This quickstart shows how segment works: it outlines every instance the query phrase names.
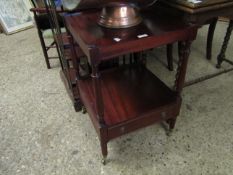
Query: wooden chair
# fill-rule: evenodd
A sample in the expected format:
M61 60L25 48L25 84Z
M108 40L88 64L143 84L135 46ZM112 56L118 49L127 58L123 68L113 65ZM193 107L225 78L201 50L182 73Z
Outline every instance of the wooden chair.
M73 42L72 38L69 33L65 30L65 31L66 32L62 31L60 19L62 19L62 17L67 12L62 9L62 8L58 10L53 0L45 0L44 2L46 11L50 23L53 36L55 42L57 46L58 55L60 56L61 65L62 69L60 73L62 79L66 87L68 93L70 97L73 102L74 107L76 111L80 111L81 110L83 105L82 104L79 97L79 91L77 83L77 79L80 77L77 77L77 72L81 69L85 72L84 68L80 66L77 66L81 59L84 55L82 51L78 45L74 43ZM62 22L62 27L66 28L66 26Z
M216 67L219 68L221 68L222 61L223 63L224 61L230 64L231 65L233 65L233 61L232 61L228 59L227 59L225 54L227 50L228 45L229 43L233 28L233 17L231 17L229 21L229 24L225 35L224 40L222 44L222 46L219 54L217 58L217 63Z
M49 50L53 48L57 50L58 48L55 41L53 39L53 36L51 32L51 26L48 15L46 9L42 0L31 0L32 3L34 7L30 10L33 12L36 25L39 38L44 56L47 67L49 69L51 68L50 61L50 59L59 59L61 64L61 61L59 53L58 52L58 56L49 56ZM52 39L52 40L53 41L48 44L46 44L46 39ZM63 25L61 20L59 20L60 26L62 26Z

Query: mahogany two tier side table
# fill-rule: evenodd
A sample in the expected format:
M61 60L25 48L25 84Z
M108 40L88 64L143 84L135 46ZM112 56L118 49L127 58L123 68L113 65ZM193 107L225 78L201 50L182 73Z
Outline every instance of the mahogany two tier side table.
M68 29L73 38L74 42L78 43L80 47L86 56L91 67L91 76L86 78L78 78L77 81L79 90L80 100L85 107L99 137L104 163L107 156L107 144L110 140L143 127L159 122L166 121L170 129L174 129L176 119L179 114L181 103L181 93L184 83L191 42L195 39L197 31L197 26L189 26L183 22L178 18L161 14L157 14L149 10L142 12L143 18L143 22L139 25L134 27L123 29L110 29L99 26L97 23L99 16L99 10L95 10L74 14L66 15L64 18ZM147 69L144 58L140 58L138 62L131 64L123 64L110 69L104 70L99 69L99 66L103 61L110 60L129 53L137 53L175 42L179 42L179 62L175 79L175 84L173 89L166 86L163 82ZM77 76L80 77L77 66Z

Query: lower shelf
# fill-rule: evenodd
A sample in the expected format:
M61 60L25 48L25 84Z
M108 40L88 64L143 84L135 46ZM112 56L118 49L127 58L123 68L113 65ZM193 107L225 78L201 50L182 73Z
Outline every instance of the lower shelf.
M158 120L169 118L173 116L177 116L179 112L181 100L177 97L176 93L169 88L160 80L156 76L143 66L137 65L132 66L120 67L102 72L100 80L101 84L102 95L104 104L104 119L106 124L109 129L113 129L117 126L123 125L128 122L129 126L131 122L138 125L143 121L143 118L147 118L148 122L154 122ZM80 95L83 103L85 106L89 114L94 122L95 127L98 127L96 123L98 121L97 116L95 104L95 100L94 87L92 83L92 79L90 78L85 80L79 80ZM143 125L148 125L149 123L145 124Z

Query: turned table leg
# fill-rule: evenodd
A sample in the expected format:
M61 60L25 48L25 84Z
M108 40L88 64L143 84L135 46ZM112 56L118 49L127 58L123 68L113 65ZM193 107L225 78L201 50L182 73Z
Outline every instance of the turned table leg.
M231 35L233 28L233 20L230 20L229 26L228 26L226 34L224 40L223 44L221 48L221 50L217 58L217 63L216 67L219 68L221 67L222 62L226 59L225 57L225 53L227 49L228 45Z
M212 54L212 46L214 34L216 26L218 19L219 18L215 18L210 24L208 32L207 41L206 54L206 58L209 60L211 60Z
M179 58L177 70L175 82L174 88L175 90L178 94L180 96L184 85L186 73L187 68L188 60L190 53L190 51L191 41L181 41L183 42L179 42L178 45Z
M175 82L174 89L177 93L180 98L181 94L185 81L185 77L187 68L188 60L190 53L190 51L191 41L183 41L178 43L178 48L179 58L177 70ZM169 130L170 132L174 129L176 121L176 117L178 116L175 116L167 120L167 122L169 126Z
M99 64L95 64L97 65L92 65L92 79L94 88L95 96L95 102L97 113L97 117L99 121L100 126L100 142L103 159L102 158L102 163L104 164L106 163L107 153L108 155L107 147L108 137L107 133L107 129L104 118L104 107L102 95L101 84L99 69L98 68Z

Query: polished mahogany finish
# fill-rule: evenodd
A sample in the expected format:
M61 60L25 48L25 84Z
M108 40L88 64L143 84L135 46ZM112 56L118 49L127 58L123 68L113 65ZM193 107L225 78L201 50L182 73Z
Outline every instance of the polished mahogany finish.
M180 110L181 102L181 94L184 83L191 41L196 38L197 27L185 25L182 21L174 17L158 13L158 14L147 11L143 11L143 22L138 26L127 29L109 29L103 28L96 23L98 19L99 11L91 11L73 15L69 15L65 16L66 25L70 33L83 51L87 57L92 69L92 75L85 79L78 78L78 86L82 103L85 107L92 121L100 140L103 158L107 157L107 144L109 140L135 130L152 124L156 122L166 121L169 125L170 130L174 128L176 120ZM176 42L179 41L179 62L173 90L168 87L146 68L144 57L138 57L139 61L135 63L120 65L112 69L104 70L100 70L99 67L102 62L108 60L130 53L140 53L145 50Z
M180 36L180 38L188 36L192 39L196 35L195 31L193 27L186 24L181 20L177 19L176 17L170 16L165 13L156 12L152 8L152 11L148 10L143 13L143 21L140 25L127 29L109 29L99 26L96 22L98 19L99 11L86 12L79 15L70 15L65 17L67 27L77 43L78 43L83 51L88 57L90 64L96 64L103 60L109 59L117 56L149 49L177 41ZM176 30L175 36L172 37L168 34ZM184 27L188 32L183 32ZM117 42L116 39L120 39L120 42Z
M109 139L119 136L128 132L134 127L139 128L145 122L145 118L148 120L147 125L157 121L164 120L178 116L181 102L181 98L177 98L177 93L168 88L165 84L143 66L139 65L130 65L128 66L123 66L101 72L101 87L104 109L104 113L103 113L105 125L108 127ZM90 115L95 122L98 122L97 113L92 100L96 99L91 77L87 79L78 81L81 93L81 98L84 104L87 104L87 109ZM129 125L132 127L127 127Z

